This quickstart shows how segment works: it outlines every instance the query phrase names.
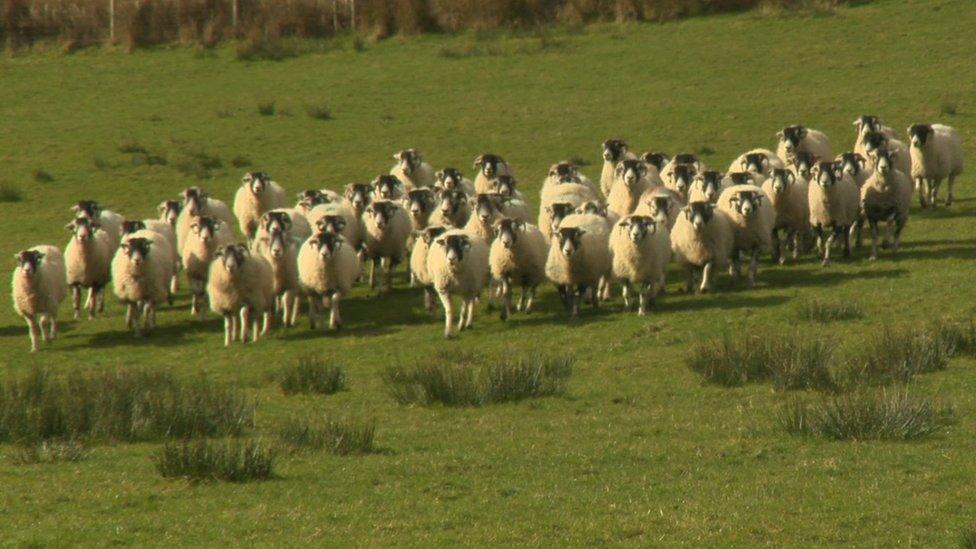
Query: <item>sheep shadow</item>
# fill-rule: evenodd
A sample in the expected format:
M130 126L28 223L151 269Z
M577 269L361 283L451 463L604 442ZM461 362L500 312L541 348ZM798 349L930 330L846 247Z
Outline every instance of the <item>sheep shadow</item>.
M137 346L170 347L183 345L187 335L201 332L216 333L223 330L223 320L216 317L210 317L204 320L194 319L188 319L178 322L159 322L149 335L137 335L133 330L126 328L111 330L102 330L81 341L64 346L63 349L68 350L86 348L105 348L125 346Z
M909 271L902 268L851 272L847 272L827 267L821 267L812 269L772 269L760 272L757 276L757 288L761 290L792 287L812 287L835 286L853 280L866 280L899 278L907 275ZM841 260L846 264L848 260Z
M976 258L976 245L959 246L936 248L902 248L896 253L884 250L879 251L879 260L887 259L896 263L900 260L918 260L933 259L937 260L956 259L971 259Z
M676 294L670 300L667 295L660 298L651 310L662 313L692 311L699 311L711 309L728 310L733 309L771 307L782 304L790 300L789 296L777 295L750 295L743 293L728 292L720 287L715 293L704 295L691 295L686 293Z

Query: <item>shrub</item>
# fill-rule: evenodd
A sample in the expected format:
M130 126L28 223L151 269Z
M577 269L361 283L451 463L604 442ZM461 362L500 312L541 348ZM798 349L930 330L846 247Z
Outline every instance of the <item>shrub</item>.
M321 359L313 357L306 357L282 368L276 375L276 379L283 393L287 395L302 393L333 394L346 388L346 376L342 367L328 363Z
M859 319L863 317L863 312L859 304L853 302L838 300L832 300L821 298L812 298L801 303L797 308L797 316L799 320L822 323Z
M321 423L313 426L307 420L292 418L277 432L280 442L297 450L301 449L318 450L324 449L329 452L336 455L366 454L374 452L375 423L359 424L326 418L322 418Z
M564 393L566 383L572 372L572 360L568 358L534 357L517 357L503 359L499 362L492 362L469 355L452 356L447 354L435 355L432 360L420 362L411 367L397 366L390 367L384 374L384 379L391 394L400 404L413 404L428 405L440 403L446 406L475 406L555 395Z
M18 202L24 199L21 189L17 186L3 181L0 185L0 202Z
M958 112L958 105L954 102L949 101L943 103L940 109L940 113L944 115L955 116Z
M951 326L943 322L935 322L927 326L917 327L908 325L896 327L886 326L874 336L869 338L861 352L853 361L847 375L851 384L863 381L879 384L908 381L917 374L944 370L955 350L956 336Z
M733 336L726 334L723 338L698 343L693 347L688 361L689 367L699 375L703 382L730 387L771 379L778 390L812 389L833 390L835 385L830 369L834 348L820 339L803 337L798 334L773 334L763 337L753 335Z
M274 101L259 101L257 104L257 109L258 113L262 116L271 116L275 115L276 111L276 105Z
M17 444L11 457L14 465L26 465L46 463L77 462L87 457L89 452L87 445L84 440L71 439L55 440L49 440L28 442Z
M181 382L168 374L134 370L121 370L113 372L73 372L63 377L56 377L43 367L38 367L21 379L6 379L0 386L0 441L39 441L55 439L97 439L119 441L157 440L171 438L238 436L253 426L253 405L236 390L219 387L202 378L189 382Z
M33 178L35 182L42 183L48 183L54 181L54 177L48 172L42 169L38 169L33 172Z
M248 157L239 155L234 157L231 161L231 165L236 168L242 168L247 167L252 165L252 161Z
M905 387L861 391L827 398L815 403L794 399L786 403L779 412L779 422L790 434L812 436L840 440L913 440L925 437L951 422L953 414L951 408L937 406L930 399L914 395Z
M127 154L133 154L140 153L144 154L149 153L147 149L139 143L135 141L127 141L120 144L117 148L120 153Z
M185 175L194 177L198 179L208 179L212 176L212 172L223 167L223 163L220 158L212 155L201 149L183 150L183 155L176 163L176 169Z
M964 532L960 544L963 549L976 549L976 527L974 527L969 529Z
M208 481L245 482L272 478L276 455L273 449L257 441L232 439L224 441L174 441L166 442L155 455L153 459L159 473L165 478L182 478L193 481Z
M299 52L293 44L286 43L275 33L269 32L261 28L255 28L249 33L244 41L238 43L236 51L236 59L242 61L280 61L297 56Z
M304 107L306 114L311 118L318 120L330 120L332 117L332 111L326 102L319 102L317 103L306 103Z

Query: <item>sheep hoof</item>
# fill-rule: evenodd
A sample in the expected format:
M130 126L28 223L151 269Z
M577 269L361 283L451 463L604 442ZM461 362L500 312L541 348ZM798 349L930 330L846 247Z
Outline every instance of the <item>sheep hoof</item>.
M830 266L831 262L831 260L827 259L823 259L825 260L822 260L821 264L823 267L827 267Z
M878 259L877 256L878 255L873 254L867 259L870 261L875 261Z

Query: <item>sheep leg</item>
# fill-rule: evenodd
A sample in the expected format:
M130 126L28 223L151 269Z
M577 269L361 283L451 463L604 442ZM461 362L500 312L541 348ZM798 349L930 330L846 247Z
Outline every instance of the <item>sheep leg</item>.
M859 217L855 224L852 228L852 238L854 238L854 246L855 250L860 250L862 247L863 241L862 243L863 221L864 223L863 217Z
M647 303L649 299L653 300L653 297L648 298L652 293L654 289L654 283L649 284L643 284L639 293L638 312L638 316L646 316L647 312Z
M372 291L376 287L375 282L375 275L378 259L374 257L371 261L369 277L369 287Z
M748 274L747 285L749 288L753 288L755 284L755 277L757 272L759 255L759 249L754 249L751 254L750 264Z
M903 217L898 217L895 222L896 224L894 230L892 246L892 252L895 253L897 252L900 246L900 235L906 224L906 219Z
M247 343L250 329L251 316L249 308L245 306L241 308L239 315L240 317L240 339L242 343Z
M341 296L341 292L333 292L332 297L330 311L330 329L337 330L341 328L342 324L339 306Z
M261 335L264 336L268 334L270 330L271 321L272 317L272 312L265 310L262 315L262 320Z
M802 240L803 237L801 232L797 230L793 230L792 235L793 246L792 255L794 260L798 259L801 252Z
M878 238L878 232L877 221L871 219L869 222L870 227L871 241L871 253L868 260L876 260L878 255L878 246L877 242Z
M169 290L170 294L170 298L172 299L172 295L176 294L179 290L179 280L178 275L174 273L170 281ZM172 305L172 300L169 304Z
M153 305L151 301L147 301L143 306L142 314L143 316L143 325L142 329L143 335L149 335L154 325L153 318Z
M569 294L567 286L563 285L557 285L557 289L561 301L567 311L571 310L571 303Z
M831 262L830 255L832 246L833 246L836 235L836 230L831 231L825 243L823 253L822 266L829 266Z
M919 204L922 209L927 208L927 188L925 178L921 177L915 177L915 190L917 191L919 198Z
M446 292L438 292L445 312L445 329L444 333L446 338L451 338L454 334L454 309L450 294Z
M947 195L945 203L946 207L952 206L953 200L953 192L956 174L949 174L947 182Z
M535 294L537 286L532 286L524 289L523 297L525 302L524 311L527 314L532 312Z
M80 312L80 304L81 288L79 284L71 284L72 300L73 311L74 315L74 319L78 319Z
M818 251L818 255L822 258L824 257L824 244L823 229L821 225L816 225L813 229L816 239L816 246Z
M52 315L47 317L48 319L48 325L49 333L47 341L53 341L57 336L58 330L58 326L56 317Z
M301 305L300 297L298 292L294 292L292 296L291 310L290 321L290 326L296 326L298 316L300 312L300 303Z
M233 339L232 335L233 323L233 316L229 314L224 314L224 343L225 347L228 347Z
M423 288L424 302L424 308L427 313L430 314L434 312L434 292L432 288L427 286Z
M622 284L622 297L624 305L624 310L630 310L631 307L630 302L630 295L631 285L629 281L623 279Z
M711 291L713 282L712 281L714 266L713 262L709 262L705 264L702 270L702 277L701 284L699 288L699 293L706 293Z
M97 306L97 312L100 314L104 313L104 292L105 290L104 285L98 285L96 294Z
M511 282L507 277L500 280L500 287L502 295L502 306L500 315L501 321L506 321L511 314L512 299L511 292L512 294Z
M132 329L135 327L136 317L136 308L135 304L131 302L127 304L125 320L127 328Z
M35 352L39 350L38 341L38 336L39 328L37 320L34 316L25 317L29 330L29 335L31 343L31 352Z
M570 286L567 291L568 291L570 302L571 303L570 310L571 317L576 318L579 314L579 304L581 297L582 290L575 290Z
M695 271L694 267L689 266L687 269L687 274L686 293L691 293L698 290L696 286L696 280Z
M385 292L388 292L392 291L393 281L393 274L395 269L399 263L399 258L392 257L387 260Z
M316 300L314 296L308 296L308 313L310 325L310 329L315 330L317 325L318 308Z
M849 258L851 255L851 235L853 227L849 226L841 226L839 229L839 236L844 239L843 244L844 248L843 255L844 258Z
M932 207L936 207L937 205L939 187L941 186L942 178L935 178L932 182L930 188L930 203Z
M476 299L469 299L465 300L466 308L466 314L465 329L469 329L473 328L473 321Z
M781 264L785 263L785 258L783 253L784 244L780 236L780 229L774 228L772 231L773 246L772 257L772 262Z
M601 288L604 278L601 277L597 283L597 287L592 289L591 294L591 304L594 309L597 309L602 298L602 293Z
M90 286L88 290L88 295L85 304L85 308L88 312L88 318L90 319L94 318L95 311L96 305L96 301L95 297L96 291L95 286Z

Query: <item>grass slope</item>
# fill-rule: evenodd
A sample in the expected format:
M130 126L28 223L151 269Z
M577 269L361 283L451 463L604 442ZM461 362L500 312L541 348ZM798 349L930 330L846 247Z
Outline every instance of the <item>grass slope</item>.
M192 484L161 479L151 461L158 444L96 446L87 461L28 467L0 463L0 530L5 543L205 543L216 539L264 543L394 544L631 543L953 545L972 523L976 469L976 373L971 359L956 359L947 371L923 376L920 388L954 403L961 421L933 439L912 443L840 443L790 437L776 425L775 410L782 399L766 384L730 389L702 385L683 362L691 343L729 331L771 332L796 325L796 303L818 296L859 303L864 318L823 326L800 322L799 329L821 331L844 346L889 321L917 322L945 314L967 317L973 313L975 178L965 175L951 211L913 212L899 257L836 263L825 271L813 260L781 268L763 265L755 291L734 290L723 276L718 294L693 298L680 294L676 275L660 308L646 319L619 312L619 302L569 323L549 288L541 295L539 312L503 323L479 308L474 330L449 343L401 277L393 295L378 300L361 291L343 303L348 328L338 335L308 332L307 325L253 345L222 349L221 321L190 319L186 294L159 315L159 331L148 339L132 338L113 299L106 319L65 322L62 338L42 354L29 356L25 325L6 306L0 316L0 366L12 376L41 361L62 370L146 366L242 386L257 402L258 433L267 434L294 415L351 417L376 422L378 453L353 458L314 453L282 458L276 480L253 484ZM386 41L359 51L346 46L277 63L237 63L230 48L200 55L185 49L142 51L129 55L85 51L69 56L38 54L0 60L1 180L21 187L24 201L0 204L3 257L39 242L65 243L69 203L92 197L129 216L154 216L155 204L193 183L230 202L247 159L293 191L366 179L389 168L393 151L413 145L434 165L469 169L474 155L488 150L507 156L533 200L547 166L575 155L594 163L584 171L598 178L601 140L622 135L637 149L713 151L704 160L719 169L748 147L772 145L776 129L791 122L826 130L838 150L852 146L852 119L864 112L877 114L900 132L914 121L941 120L960 129L969 161L976 158L976 85L972 77L972 6L969 0L891 0L838 10L831 16L764 17L754 14L701 18L663 25L597 26L548 38L462 35ZM445 348L501 357L516 349L574 353L578 359L566 396L471 409L399 407L384 388L382 370ZM283 396L268 375L308 354L338 358L348 376L348 390L329 396ZM331 120L308 117L303 106L326 103ZM274 100L276 115L261 116L256 104ZM121 153L123 143L142 145L149 153ZM211 178L200 181L177 170L179 166ZM939 113L947 102L959 107L952 117ZM221 159L203 168L201 153Z

